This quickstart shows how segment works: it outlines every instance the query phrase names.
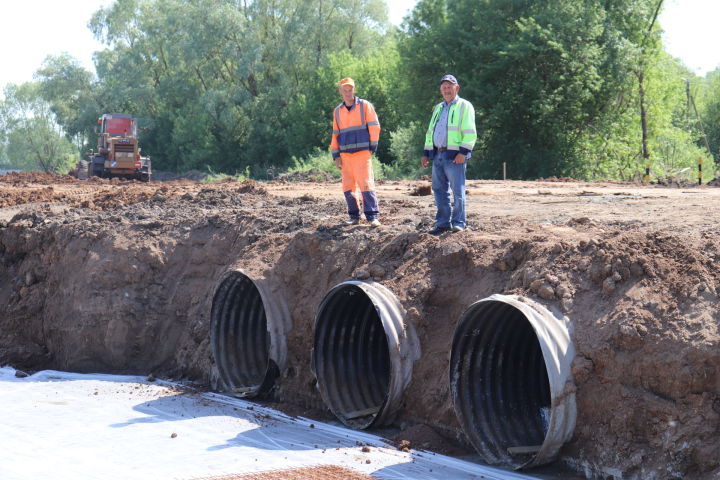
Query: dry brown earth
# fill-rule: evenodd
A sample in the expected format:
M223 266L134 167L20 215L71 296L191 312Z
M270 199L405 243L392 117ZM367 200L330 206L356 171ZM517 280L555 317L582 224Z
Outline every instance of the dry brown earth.
M323 408L309 366L314 314L325 293L340 282L370 274L397 295L419 335L423 356L415 365L398 422L411 428L421 422L447 432L458 428L446 383L454 323L471 303L496 293L525 295L570 317L577 356L573 365L579 414L573 440L563 448L561 460L593 478L720 478L720 273L720 187L664 187L629 184L564 182L470 181L468 189L470 231L436 238L425 234L434 221L433 196L415 196L424 182L386 182L379 186L383 226L372 231L365 225L341 227L343 203L337 183L231 182L209 185L186 181L147 184L94 179L83 183L66 176L11 174L0 177L0 363L22 368L155 374L209 383L212 364L208 334L211 296L221 273L234 266L271 281L290 307L293 324L288 340L288 362L281 376L277 399L307 408Z

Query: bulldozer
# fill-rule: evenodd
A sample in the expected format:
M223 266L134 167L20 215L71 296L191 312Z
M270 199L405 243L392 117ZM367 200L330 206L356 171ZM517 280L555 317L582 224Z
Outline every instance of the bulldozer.
M83 160L78 163L76 170L78 179L85 179L95 176L103 178L128 178L147 182L151 180L152 174L151 162L150 158L141 156L141 150L138 143L137 122L131 115L119 113L108 113L102 115L98 120L98 125L95 130L98 135L97 151L91 151L88 155L90 160Z

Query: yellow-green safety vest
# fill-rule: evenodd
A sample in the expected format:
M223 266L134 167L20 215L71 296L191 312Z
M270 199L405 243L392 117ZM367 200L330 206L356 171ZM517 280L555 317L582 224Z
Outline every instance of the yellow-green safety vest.
M474 108L470 102L457 96L457 102L450 105L448 115L447 149L459 151L462 148L472 151L477 139L477 134L475 124L475 113ZM435 127L438 121L443 108L444 103L442 102L435 106L426 135L424 150L433 151L433 136Z

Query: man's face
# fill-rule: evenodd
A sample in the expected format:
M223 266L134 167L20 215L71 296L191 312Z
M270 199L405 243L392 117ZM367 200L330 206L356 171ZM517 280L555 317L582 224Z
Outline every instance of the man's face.
M344 85L339 87L339 91L342 96L345 103L349 105L354 102L355 91L355 87L350 85Z
M456 96L460 88L460 86L447 81L441 83L440 88L440 92L446 102L451 102Z

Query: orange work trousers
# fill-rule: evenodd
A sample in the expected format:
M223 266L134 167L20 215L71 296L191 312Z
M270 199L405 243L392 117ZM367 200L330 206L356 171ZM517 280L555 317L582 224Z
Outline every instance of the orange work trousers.
M353 192L358 189L362 192L366 192L375 190L374 177L371 159L372 153L368 150L350 153L341 153L342 165L342 186L343 192L349 191Z

